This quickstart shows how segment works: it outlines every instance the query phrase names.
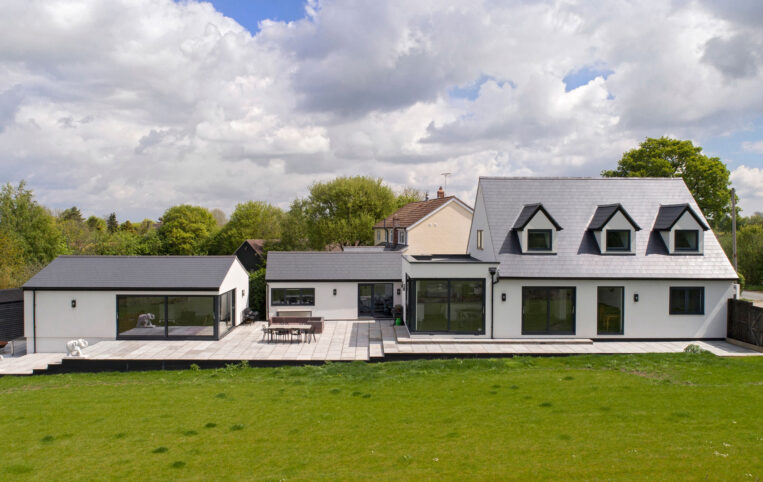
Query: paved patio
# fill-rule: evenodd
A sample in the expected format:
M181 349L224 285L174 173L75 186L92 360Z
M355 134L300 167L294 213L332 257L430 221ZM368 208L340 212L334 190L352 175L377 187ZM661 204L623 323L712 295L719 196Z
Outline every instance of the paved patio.
M61 364L74 364L85 369L87 364L99 364L103 366L126 366L128 361L133 366L160 366L181 367L190 363L209 364L247 360L255 364L320 363L327 361L372 361L447 356L483 356L604 354L655 353L682 352L687 345L693 343L719 356L763 356L761 353L721 341L609 341L601 342L584 339L506 340L447 339L434 337L411 337L405 327L395 327L390 320L330 321L325 323L323 333L316 336L317 340L311 343L267 342L263 336L263 322L236 327L228 336L218 341L106 341L97 343L85 349L86 359L71 359L60 353L29 354L0 361L0 375L9 374L27 375L48 370L57 371Z

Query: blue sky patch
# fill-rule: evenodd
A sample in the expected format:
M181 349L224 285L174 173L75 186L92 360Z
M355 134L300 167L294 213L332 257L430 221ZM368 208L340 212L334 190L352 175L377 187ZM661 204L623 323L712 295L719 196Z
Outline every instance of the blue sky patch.
M586 66L578 70L567 74L563 79L565 86L565 91L568 92L587 84L592 80L600 76L605 79L614 72L608 69L602 69Z
M259 22L267 19L287 22L301 19L306 16L305 7L305 0L210 0L216 10L233 19L254 34L259 31Z
M479 91L482 85L489 80L495 81L499 86L503 87L504 84L508 83L512 88L516 87L514 83L510 81L497 81L494 77L485 75L483 74L476 80L473 83L462 86L456 86L449 89L448 93L451 98L468 99L466 100L474 101L479 95Z
M703 148L703 154L710 156L717 156L732 170L743 164L749 167L754 167L763 168L763 154L742 148L745 142L755 143L763 140L763 117L757 117L747 129L735 129L733 134L705 139L701 144Z

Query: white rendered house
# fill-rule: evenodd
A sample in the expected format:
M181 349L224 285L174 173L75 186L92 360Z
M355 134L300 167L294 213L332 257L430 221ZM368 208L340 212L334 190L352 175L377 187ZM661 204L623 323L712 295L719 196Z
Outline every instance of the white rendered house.
M64 352L67 341L83 338L92 344L99 341L120 339L141 340L179 340L198 339L215 340L221 338L242 321L242 312L248 305L248 274L235 256L59 256L24 285L24 328L28 352Z
M480 178L466 254L422 254L371 252L350 271L331 261L332 253L314 253L306 275L298 270L301 254L269 253L268 276L270 300L283 296L282 288L308 288L310 296L299 306L316 316L347 319L362 317L359 278L367 266L369 278L396 278L398 282L388 281L396 294L399 284L405 321L412 336L503 338L690 339L710 339L726 337L726 300L738 294L737 275L681 178ZM293 265L287 279L280 278L286 264ZM384 313L372 312L366 316L386 317ZM338 298L340 292L348 292L347 298ZM269 314L277 312L271 302Z

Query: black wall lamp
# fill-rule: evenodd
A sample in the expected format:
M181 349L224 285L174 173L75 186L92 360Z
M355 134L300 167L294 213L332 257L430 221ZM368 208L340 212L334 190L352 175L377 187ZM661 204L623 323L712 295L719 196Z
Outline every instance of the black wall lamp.
M396 295L401 295L401 288L397 288L396 293L398 294Z
M506 293L502 293L501 296L501 301L504 302L506 301L507 297Z
M337 290L335 287L333 290L333 295L336 296L337 294Z
M76 308L76 299L72 299L71 302L71 306L72 308Z
M634 294L633 298L634 302L638 302L639 300L639 295L638 293L634 293Z

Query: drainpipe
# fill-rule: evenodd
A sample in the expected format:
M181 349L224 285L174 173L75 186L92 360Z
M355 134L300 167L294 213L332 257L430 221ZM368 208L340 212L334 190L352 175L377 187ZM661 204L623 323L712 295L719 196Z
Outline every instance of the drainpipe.
M497 279L496 274L498 274L498 267L490 267L489 271L491 278L491 339L494 339L494 297L495 299L494 286L499 282L499 276Z
M33 296L33 352L37 354L36 345L36 290L32 290Z

